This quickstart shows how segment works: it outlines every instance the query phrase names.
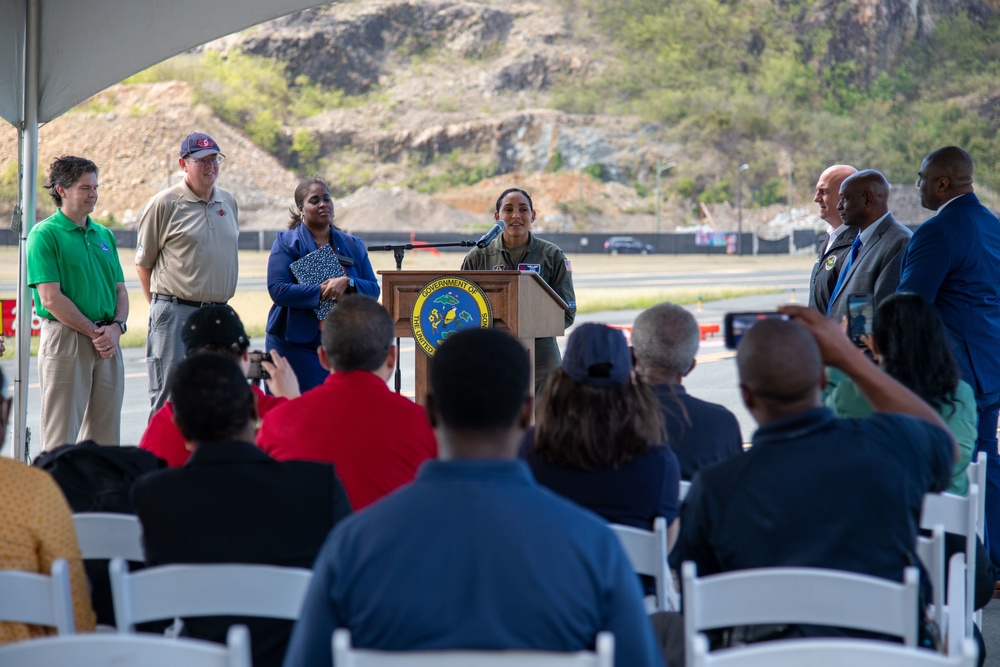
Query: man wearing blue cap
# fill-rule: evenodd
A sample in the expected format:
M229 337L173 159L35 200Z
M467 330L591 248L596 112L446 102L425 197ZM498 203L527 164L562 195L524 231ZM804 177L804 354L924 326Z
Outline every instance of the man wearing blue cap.
M238 272L238 208L234 195L216 185L224 156L215 140L205 134L196 132L186 136L180 147L179 167L186 173L183 181L155 195L145 206L140 219L137 242L136 269L150 309L146 354L151 415L157 412L167 399L167 382L170 371L185 355L180 330L190 314L204 305L223 305L235 294Z

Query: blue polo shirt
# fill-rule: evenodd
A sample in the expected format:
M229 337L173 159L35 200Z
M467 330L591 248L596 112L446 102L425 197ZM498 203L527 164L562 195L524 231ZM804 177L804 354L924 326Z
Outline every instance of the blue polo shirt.
M916 562L914 551L924 493L943 491L949 484L954 457L950 436L943 430L924 421L904 415L879 413L864 419L839 419L823 406L762 427L755 433L750 451L702 470L695 478L681 512L681 530L670 560L675 567L685 560L695 561L700 576L755 567L794 566L830 568L901 581L904 568Z
M642 601L637 579L616 537L602 520L537 485L525 464L518 461L427 461L414 482L337 525L315 563L313 580L286 654L285 667L332 664L330 636L336 627L349 628L356 647L387 650L500 649L575 651L593 648L597 632L608 629L615 637L615 664L619 667L663 666Z

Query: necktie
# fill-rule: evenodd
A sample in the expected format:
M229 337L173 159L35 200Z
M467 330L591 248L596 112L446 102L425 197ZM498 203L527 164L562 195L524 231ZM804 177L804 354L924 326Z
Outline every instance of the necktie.
M828 303L827 316L829 316L832 306L844 283L847 275L862 245L860 235L854 239L848 260L841 269L837 282L831 295Z

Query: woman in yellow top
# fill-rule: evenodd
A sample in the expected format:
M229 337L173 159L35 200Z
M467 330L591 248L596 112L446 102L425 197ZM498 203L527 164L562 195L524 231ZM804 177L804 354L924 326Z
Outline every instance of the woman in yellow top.
M72 588L76 632L93 632L96 623L70 508L55 481L45 472L6 457L0 457L0 569L50 574L53 561L62 558L68 562ZM56 629L18 623L0 622L0 644L54 634ZM6 396L6 383L0 370L0 447L6 434L12 399Z

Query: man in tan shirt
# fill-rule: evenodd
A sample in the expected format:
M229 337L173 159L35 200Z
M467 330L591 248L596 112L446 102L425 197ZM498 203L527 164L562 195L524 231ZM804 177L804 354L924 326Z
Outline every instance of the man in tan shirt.
M204 305L223 305L235 294L238 272L238 208L234 196L216 185L224 155L215 141L206 134L194 133L184 139L181 145L179 163L186 176L182 182L158 193L145 206L139 224L136 260L137 273L150 309L146 354L151 415L160 409L167 398L167 381L171 370L184 356L184 348L180 333L183 324L191 313Z

